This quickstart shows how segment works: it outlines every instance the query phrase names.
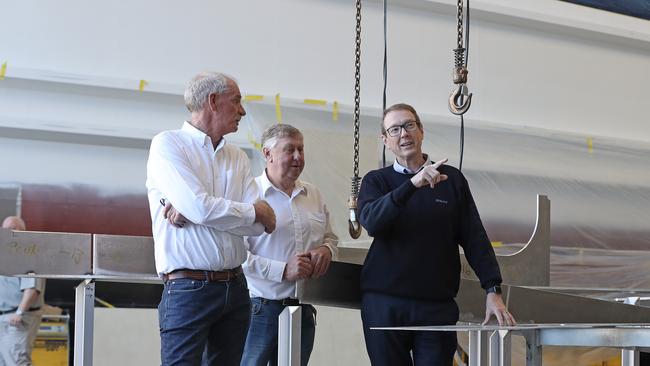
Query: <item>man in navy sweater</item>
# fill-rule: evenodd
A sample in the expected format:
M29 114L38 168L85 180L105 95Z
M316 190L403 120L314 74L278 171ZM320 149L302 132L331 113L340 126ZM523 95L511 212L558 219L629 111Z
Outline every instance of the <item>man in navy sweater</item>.
M362 301L361 312L367 349L372 365L400 366L405 365L452 365L457 342L455 332L403 332L370 330L370 327L387 326L451 325L457 323L459 311L454 299L459 289L460 277L460 261L458 245L462 246L469 262L487 293L485 323L494 314L500 325L514 325L515 321L504 305L499 286L502 280L495 255L481 221L466 180L460 171L446 164L447 158L433 163L422 151L423 127L415 109L408 104L395 104L383 112L382 137L384 143L397 159L392 166L370 172L363 178L358 201L361 224L374 239L364 264L361 277Z

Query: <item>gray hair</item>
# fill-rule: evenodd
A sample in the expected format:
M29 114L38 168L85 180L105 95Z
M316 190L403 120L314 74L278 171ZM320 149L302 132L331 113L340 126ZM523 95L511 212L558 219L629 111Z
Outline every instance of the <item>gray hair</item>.
M274 124L265 130L262 135L262 139L261 143L263 148L271 149L276 145L279 139L287 137L302 136L302 133L296 128L288 124Z
M190 112L197 112L202 109L209 95L214 93L218 94L222 94L229 91L228 85L228 81L236 81L231 77L223 73L211 72L204 72L195 76L187 85L184 95L185 105Z
M26 227L25 223L23 219L17 216L10 216L5 218L2 224L2 228L7 229L9 229L17 231L25 231Z

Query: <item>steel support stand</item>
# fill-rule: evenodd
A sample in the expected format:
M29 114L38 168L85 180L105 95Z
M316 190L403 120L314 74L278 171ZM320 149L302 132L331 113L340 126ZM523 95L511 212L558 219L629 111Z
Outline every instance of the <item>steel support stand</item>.
M640 366L640 352L636 350L632 349L622 349L621 354L621 366ZM626 304L637 305L640 299L638 296L633 296L631 297L627 297L624 302Z
M542 366L542 346L540 343L540 339L539 330L528 330L520 333L525 337L526 343L526 366Z
M77 286L75 292L75 326L74 349L74 366L92 366L93 360L93 341L94 319L95 284L93 280L85 280Z
M489 348L488 339L488 332L484 331L469 331L469 351L468 355L469 359L468 366L484 366L488 364L488 353Z
M507 330L497 330L492 333L489 338L489 366L511 366L511 332Z
M621 366L640 366L640 352L635 350L631 350L623 349L621 352Z
M301 362L301 306L288 306L283 310L279 316L278 343L278 366L300 366Z

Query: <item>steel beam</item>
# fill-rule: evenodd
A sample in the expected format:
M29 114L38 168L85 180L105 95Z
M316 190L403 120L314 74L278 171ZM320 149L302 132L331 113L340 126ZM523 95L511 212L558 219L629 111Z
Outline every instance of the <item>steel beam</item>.
M61 233L21 231L14 231L6 229L0 229L0 274L10 276L31 273L42 275L86 275L91 273L91 234L75 233Z

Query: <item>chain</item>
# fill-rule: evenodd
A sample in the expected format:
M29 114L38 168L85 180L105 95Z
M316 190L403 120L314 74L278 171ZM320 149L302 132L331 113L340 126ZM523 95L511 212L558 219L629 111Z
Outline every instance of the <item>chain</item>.
M463 0L458 0L457 5L457 47L454 51L454 62L456 67L465 67L465 50L463 42Z
M356 0L356 38L355 61L355 77L354 122L354 176L352 179L352 194L356 196L358 194L359 186L359 147L360 113L360 90L361 46L361 0Z
M463 0L458 0L457 5L457 48L463 48Z

